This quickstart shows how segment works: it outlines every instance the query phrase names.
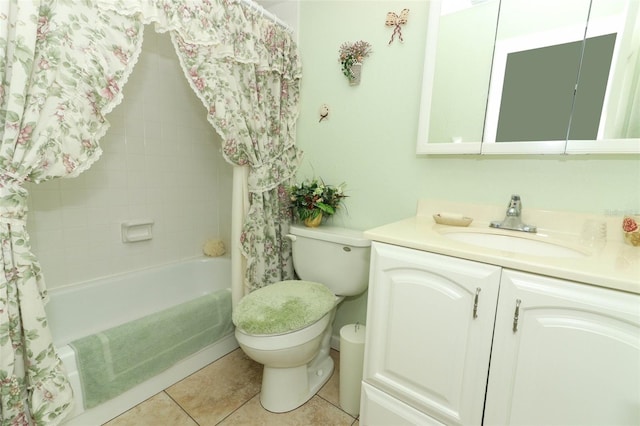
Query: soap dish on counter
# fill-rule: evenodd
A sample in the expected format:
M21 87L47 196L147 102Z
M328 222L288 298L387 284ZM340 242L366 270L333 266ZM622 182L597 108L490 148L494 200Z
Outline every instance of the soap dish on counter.
M432 215L436 223L445 225L454 226L460 226L465 227L471 224L474 218L467 217L460 214L448 213L438 213Z

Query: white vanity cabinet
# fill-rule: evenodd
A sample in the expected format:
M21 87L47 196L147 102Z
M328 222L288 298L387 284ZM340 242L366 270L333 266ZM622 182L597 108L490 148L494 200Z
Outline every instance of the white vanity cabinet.
M640 295L627 293L504 269L500 287L500 301L497 313L484 420L484 425L640 425Z
M481 425L583 425L594 424L623 425L640 424L640 295L628 293L505 269L497 266L382 243L373 242L367 321L367 333L360 424L365 425L438 424Z
M500 274L500 267L374 242L372 246L371 268L372 272L369 289L365 365L363 374L364 382L376 389L364 386L361 424L372 425L400 424L403 417L406 424L416 424L416 411L427 414L419 424L480 424L482 416ZM388 399L380 398L376 388L393 398ZM405 403L415 409L402 409Z

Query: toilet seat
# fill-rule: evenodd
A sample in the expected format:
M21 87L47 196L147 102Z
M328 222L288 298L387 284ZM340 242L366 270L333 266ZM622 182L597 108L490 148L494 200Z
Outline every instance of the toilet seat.
M272 284L254 291L243 298L237 305L232 314L232 321L240 331L248 335L260 336L286 334L302 329L317 322L333 309L336 303L336 296L325 286L316 282L296 280L288 280Z

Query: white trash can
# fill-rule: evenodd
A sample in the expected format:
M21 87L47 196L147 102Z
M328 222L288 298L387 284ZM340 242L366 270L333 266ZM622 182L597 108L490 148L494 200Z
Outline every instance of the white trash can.
M359 324L350 324L342 327L340 331L340 359L339 402L342 409L349 414L355 417L359 414L360 406L361 380L362 382L364 351L365 335L366 327Z

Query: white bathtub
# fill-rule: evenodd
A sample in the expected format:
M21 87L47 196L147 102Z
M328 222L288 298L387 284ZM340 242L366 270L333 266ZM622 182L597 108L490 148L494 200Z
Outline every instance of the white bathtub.
M74 392L75 410L67 425L99 425L118 415L228 353L238 347L232 332L211 345L188 357L156 376L110 400L88 410L84 409L81 385L74 352L69 343L75 340L140 318L197 298L217 290L228 289L231 283L229 258L201 258L110 277L50 290L50 301L46 308L49 324L57 351L66 368Z

